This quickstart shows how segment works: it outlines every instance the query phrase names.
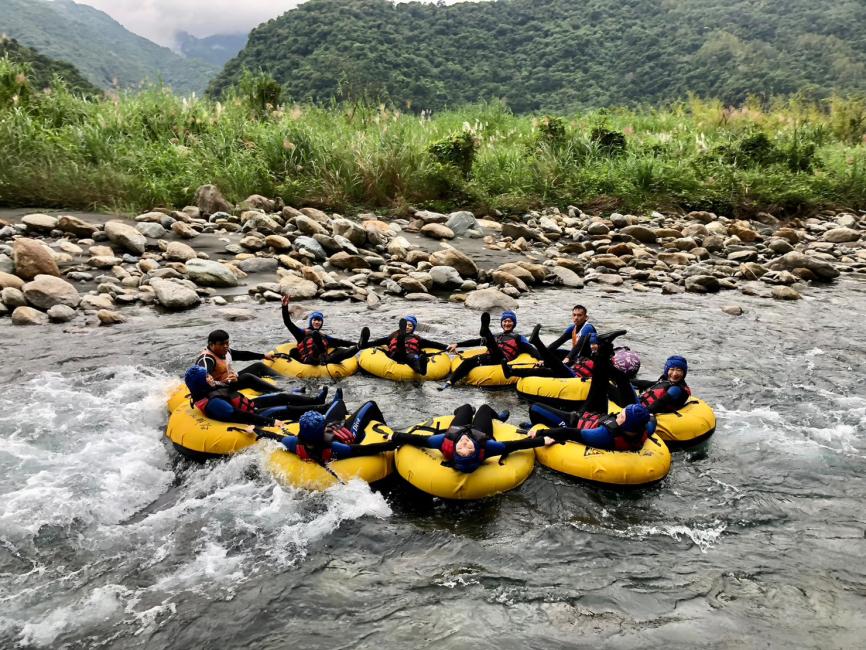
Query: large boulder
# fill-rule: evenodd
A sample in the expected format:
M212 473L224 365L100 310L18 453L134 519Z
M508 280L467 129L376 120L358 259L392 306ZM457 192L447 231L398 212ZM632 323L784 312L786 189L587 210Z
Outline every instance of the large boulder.
M445 225L452 231L455 236L461 236L468 230L476 228L478 224L474 214L468 211L458 211L449 214Z
M430 223L423 226L420 231L422 235L435 239L452 239L455 237L455 233L450 228L443 224L434 223Z
M316 220L305 215L302 215L295 218L294 222L300 232L304 235L311 236L317 234L329 234L328 230Z
M488 288L469 292L466 296L464 306L470 309L481 311L490 311L498 309L507 310L505 309L513 310L518 307L518 301L495 288Z
M857 230L845 227L839 227L828 230L822 235L821 240L833 243L841 243L854 242L860 240L861 233Z
M164 308L172 311L176 311L188 309L199 304L201 300L196 291L182 284L168 280L156 278L152 278L149 282L154 291L157 302Z
M146 238L133 226L127 223L120 221L115 220L105 223L105 232L109 240L126 251L135 255L140 255L144 253L146 248Z
M355 255L342 251L340 251L332 255L329 259L329 263L337 269L352 270L370 268L370 264L360 255Z
M147 238L152 239L159 239L165 237L167 231L161 224L156 222L143 221L136 224L136 229Z
M200 259L193 259L186 263L186 269L189 279L199 286L214 287L232 287L237 286L238 280L234 273L226 266L216 261Z
M190 246L182 242L173 241L168 243L165 253L165 257L167 260L185 262L196 258L198 253Z
M333 234L342 236L348 239L354 246L363 246L367 241L367 232L360 224L345 218L339 218L332 221Z
M448 266L440 266L431 267L428 272L434 284L438 286L459 286L463 284L463 279L455 268Z
M585 285L583 279L576 273L570 269L558 265L551 268L552 273L554 274L565 287L574 288L581 288Z
M792 251L785 254L768 265L771 270L779 270L781 269L793 271L797 269L805 268L812 272L819 280L828 281L834 279L839 276L840 272L830 263L805 254L798 251Z
M203 185L196 190L195 203L203 216L208 216L217 212L231 212L233 208L232 204L225 200L218 188L214 185Z
M429 262L434 266L449 266L454 268L463 278L472 277L477 277L479 272L478 268L474 261L467 255L453 248L446 248L441 250L433 252L429 257Z
M654 243L656 240L656 235L654 231L646 226L636 225L630 225L623 228L618 232L632 237L638 241L644 243Z
M697 293L714 293L719 291L720 287L719 281L716 277L709 275L694 275L687 278L684 283L686 291Z
M24 306L19 306L13 312L11 317L13 325L38 325L48 323L48 317L43 313L30 307Z
M42 310L46 310L57 304L62 304L73 308L77 307L81 299L77 289L67 281L51 275L38 275L34 280L24 285L22 290L27 301L31 305Z
M48 309L47 314L50 320L53 322L61 323L70 321L76 316L76 310L67 305L57 304Z
M21 218L21 222L26 226L28 231L40 233L47 233L56 228L58 221L57 217L41 213L27 214Z
M508 222L503 224L501 233L503 237L510 237L515 240L521 237L528 241L540 239L540 233L535 229L521 223Z
M297 251L301 252L305 251L311 254L315 259L323 261L327 258L327 254L322 245L318 241L311 237L305 236L298 236L295 240L293 245Z
M71 215L61 215L57 222L57 228L62 231L69 233L79 238L90 238L99 228L95 225L87 222Z
M299 300L315 298L318 292L318 285L313 281L293 275L285 275L280 281L280 292L288 296L293 300Z
M15 265L16 275L25 280L31 280L38 275L46 275L59 276L60 272L50 249L40 241L28 238L18 238L13 244L13 257Z

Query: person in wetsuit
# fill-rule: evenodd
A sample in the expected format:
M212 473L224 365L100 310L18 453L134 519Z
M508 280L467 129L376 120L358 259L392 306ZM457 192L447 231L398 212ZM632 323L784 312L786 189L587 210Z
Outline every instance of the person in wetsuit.
M516 333L517 317L515 311L507 310L501 313L500 321L502 332L494 337L489 327L491 318L489 312L484 312L481 317L480 338L460 342L449 346L449 351L454 351L458 348L463 347L484 345L487 349L487 353L464 359L443 387L452 387L465 378L473 369L485 365L495 365L500 364L505 366L522 353L527 353L535 357L539 356L538 350L523 336Z
M449 428L445 432L432 435L421 435L405 432L395 432L392 438L398 445L408 444L413 446L437 449L442 453L446 464L461 472L470 473L479 468L487 458L506 454L519 450L554 444L556 439L550 436L530 438L520 440L500 442L493 439L493 420L498 419L503 420L508 414L499 415L486 403L476 410L469 403L454 409L454 417Z
M268 393L255 398L249 398L229 386L218 386L213 384L210 377L204 367L196 365L186 371L184 381L190 393L190 402L193 407L201 411L206 417L223 422L234 422L262 426L282 426L284 420L289 419L293 420L310 410L324 411L327 407L324 401L327 391L326 387L315 397L273 391L273 386L267 383ZM341 400L342 392L338 389L334 399Z
M297 342L297 347L290 353L292 358L310 365L338 364L355 355L360 348L352 342L321 333L324 320L323 312L315 311L310 314L307 327L302 329L292 322L288 309L289 297L285 295L282 300L282 314L283 322Z
M640 403L652 413L667 413L674 412L685 406L691 395L691 390L685 381L688 370L688 362L683 356L673 355L666 360L662 374L657 381L653 382L636 381L635 384L644 391L635 399L633 391L629 396L631 403Z
M368 327L363 327L361 335L361 348L387 346L386 355L396 362L408 365L416 372L421 375L425 375L427 371L428 355L424 352L424 348L430 348L444 351L449 347L445 344L420 337L416 332L418 324L417 318L413 315L408 315L399 321L397 330L386 336L369 341L370 332Z
M261 392L273 392L273 386L267 382L262 380L262 376L277 376L274 372L260 361L262 359L270 360L274 358L273 353L262 354L248 351L231 349L229 335L226 331L219 329L213 331L208 335L207 346L198 356L195 361L195 365L204 367L216 386L224 386L233 390L252 389ZM233 361L259 360L259 361L237 372L233 369Z
M623 332L619 331L600 337L593 379L583 409L576 411L566 411L539 404L533 404L530 408L530 419L532 424L544 424L552 428L543 430L539 434L561 440L572 440L592 447L624 451L639 451L655 429L655 424L648 409L641 404L630 404L617 415L608 415L608 385L612 381L618 385L628 384L628 376L614 367L611 361L613 356L612 339ZM529 434L534 437L537 432L533 429Z
M588 322L588 314L585 306L578 304L572 308L572 325L568 326L559 337L548 345L550 350L558 351L566 341L570 341L571 346L566 356L572 358L572 364L575 358L588 359L597 351L598 343L597 332L594 326Z

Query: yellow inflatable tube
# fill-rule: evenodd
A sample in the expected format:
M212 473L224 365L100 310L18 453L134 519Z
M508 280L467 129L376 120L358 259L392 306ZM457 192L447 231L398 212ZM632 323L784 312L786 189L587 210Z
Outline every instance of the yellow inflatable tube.
M170 414L179 406L184 403L188 403L190 398L190 394L185 384L181 382L170 391L167 401L167 409ZM249 397L257 396L261 393L250 391L240 391ZM263 380L275 384L275 379L268 377L264 377ZM280 389L275 385L274 390L276 391Z
M678 447L693 445L704 441L714 433L716 426L716 419L713 409L702 399L691 397L685 406L673 413L656 413L657 428L656 433L671 446Z
M642 487L654 484L663 479L669 472L671 464L671 455L667 445L654 433L647 440L640 451L630 452L598 449L576 442L569 441L563 444L555 444L549 447L539 447L535 449L536 458L540 464L562 473L578 478L600 484L629 487ZM543 436L544 425L537 425L538 434Z
M448 376L451 370L451 360L447 352L429 348L423 350L428 356L427 374L423 375L419 374L406 364L399 363L388 357L384 350L379 348L369 348L361 351L358 361L360 368L372 375L385 379L402 382L414 381L419 382L427 380L441 380Z
M590 379L576 378L526 377L517 380L516 389L518 394L527 398L531 401L545 403L561 408L567 408L577 405L573 403L586 400L591 383Z
M314 490L322 490L339 483L358 478L370 483L384 479L392 473L394 466L394 452L385 452L377 455L335 460L323 466L315 462L302 460L297 455L286 450L277 450L270 455L266 464L269 471L282 483L291 487ZM385 442L392 432L385 424L372 422L365 428L365 436L361 444L371 444ZM300 426L296 423L291 423L285 430L289 434L296 435Z
M353 375L359 370L358 361L355 355L338 364L312 365L303 363L295 359L279 358L264 363L278 373L285 376L309 379L319 379L323 378L340 379ZM276 347L274 352L287 355L298 346L294 343L286 343Z
M500 364L480 366L471 370L464 381L467 385L482 387L497 387L510 385L518 383L517 377L506 378L503 373ZM487 348L475 348L458 353L451 361L451 371L455 372L464 360L487 352ZM538 360L523 352L508 364L517 367L532 367Z
M460 500L474 500L492 496L516 488L526 480L533 470L535 457L532 449L510 453L501 465L499 456L486 459L478 469L470 473L464 473L442 465L443 457L440 450L403 445L395 453L395 460L398 473L408 482L423 492L445 499ZM518 440L525 437L512 425L494 419L493 438L500 441ZM445 432L453 419L453 415L434 418L417 426L432 427Z

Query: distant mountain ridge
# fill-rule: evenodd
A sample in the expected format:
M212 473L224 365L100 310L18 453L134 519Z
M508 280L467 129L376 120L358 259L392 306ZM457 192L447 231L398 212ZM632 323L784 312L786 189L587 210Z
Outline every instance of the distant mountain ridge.
M210 84L209 93L218 96L239 79L245 68L270 73L281 83L289 99L326 102L335 97L383 99L416 109L434 108L502 98L516 111L551 111L679 100L691 93L738 104L754 93L764 96L792 94L802 90L823 97L835 91L866 93L866 1L857 0L504 0L459 3L446 6L378 0L311 0L252 30L247 45Z
M102 88L134 88L145 82L163 81L179 93L202 92L219 67L199 60L186 59L175 53L129 31L105 13L88 6L67 0L0 0L0 33L9 36L49 57L75 65L88 80Z
M219 34L201 38L196 37L184 31L179 31L176 35L177 48L184 57L201 61L220 68L229 60L236 56L246 45L248 37L248 33L224 34Z
M30 72L28 79L31 87L41 90L50 86L55 76L61 77L72 92L89 96L100 96L102 91L83 77L79 71L71 64L52 59L41 54L32 48L22 45L15 40L4 36L0 36L0 58L6 56L12 61L29 66Z

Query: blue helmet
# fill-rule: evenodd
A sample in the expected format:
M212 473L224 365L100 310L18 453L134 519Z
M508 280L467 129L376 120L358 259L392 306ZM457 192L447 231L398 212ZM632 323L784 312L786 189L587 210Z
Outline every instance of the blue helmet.
M207 371L203 366L196 365L188 369L184 376L184 381L194 401L204 398L210 392L211 388L207 381Z
M308 321L308 326L312 328L312 321L317 320L324 321L324 316L322 312L318 311L315 311L310 314Z
M688 371L688 365L687 361L683 356L675 355L668 358L665 363L663 373L664 377L667 377L668 371L672 368L678 368L682 370L685 376Z
M404 320L413 325L413 328L417 329L418 325L418 321L417 318L413 315L408 315L404 317Z
M625 415L625 421L622 426L626 431L639 432L645 430L650 420L650 413L646 407L640 404L630 404L624 409Z
M516 327L518 321L517 316L515 312L511 310L507 310L502 312L500 319L500 323L506 319L509 319L513 321Z
M301 416L299 420L299 430L298 439L303 444L313 446L320 446L324 444L325 424L325 418L321 413L314 411L308 411Z

